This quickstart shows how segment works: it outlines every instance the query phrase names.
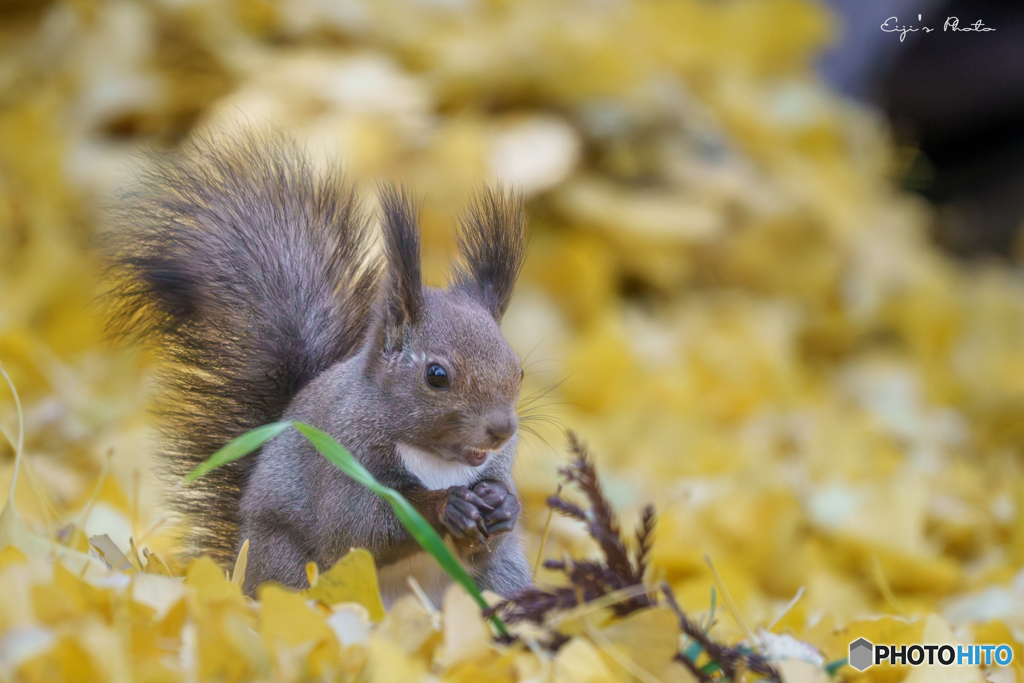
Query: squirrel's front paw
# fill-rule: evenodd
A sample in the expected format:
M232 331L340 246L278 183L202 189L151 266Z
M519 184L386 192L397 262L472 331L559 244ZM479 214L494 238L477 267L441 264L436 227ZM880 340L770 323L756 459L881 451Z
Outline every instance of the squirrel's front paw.
M471 491L492 509L484 512L483 517L487 535L490 536L509 531L514 527L522 508L516 496L501 482L492 480L479 481Z
M464 485L448 488L442 515L442 521L446 529L457 539L475 539L485 543L489 533L485 521L485 515L494 511L494 507Z

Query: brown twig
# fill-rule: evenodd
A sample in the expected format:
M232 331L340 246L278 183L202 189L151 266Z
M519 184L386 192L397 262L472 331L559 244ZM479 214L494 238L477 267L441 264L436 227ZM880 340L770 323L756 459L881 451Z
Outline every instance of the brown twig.
M562 497L562 488L546 502L551 509L583 523L602 551L603 559L578 560L571 558L544 561L545 568L563 573L568 580L568 585L550 588L528 587L486 611L488 615L499 614L510 623L527 621L546 626L548 633L546 647L554 652L570 638L556 629L559 618L570 610L594 603L596 607L610 607L620 618L642 608L657 604L657 591L643 589L656 520L655 508L649 505L643 509L636 533L636 552L631 554L621 534L613 508L603 493L594 466L585 446L569 432L570 448L577 457L573 463L559 471L566 483L575 485L585 496L589 505L589 510ZM669 586L663 582L660 587L666 602L678 619L680 630L700 646L709 659L721 668L721 675L707 671L680 651L674 657L701 683L736 681L741 671L749 671L776 683L782 682L778 671L764 658L746 648L731 647L714 640L681 610Z

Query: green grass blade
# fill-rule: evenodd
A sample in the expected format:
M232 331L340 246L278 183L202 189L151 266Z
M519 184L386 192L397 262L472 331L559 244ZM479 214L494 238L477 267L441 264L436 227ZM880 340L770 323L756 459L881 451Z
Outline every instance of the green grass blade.
M213 454L185 477L184 482L194 481L216 468L250 454L268 441L293 426L309 440L322 456L347 475L389 503L402 524L425 551L431 554L452 579L463 587L483 610L489 607L472 578L451 552L439 535L411 504L398 492L379 483L348 451L329 435L322 431L302 422L283 421L262 426L240 435ZM507 636L507 631L502 619L492 615L491 621L496 631L503 636Z
M293 425L291 421L283 421L265 425L244 433L226 444L188 474L183 481L189 483L203 476L214 469L250 454L271 439L277 436Z
M700 667L700 671L710 675L717 673L722 672L722 667L718 662L712 661Z
M322 431L303 422L294 422L295 428L307 438L322 456L351 478L363 485L379 496L389 489L378 482L363 465L332 437Z
M715 586L711 586L710 610L706 624L703 629L706 635L714 624L716 608L716 590Z
M389 503L403 525L424 550L431 554L454 581L461 585L474 599L482 609L487 609L488 605L472 578L451 552L439 535L414 507L398 492L381 484L343 447L329 435L305 423L297 422L293 425L303 434L326 459L352 478ZM495 615L491 620L499 635L507 635L505 624Z
M844 658L830 662L824 668L828 676L835 677L839 669L848 664L848 658Z
M689 645L683 650L683 656L690 660L692 662L696 662L703 652L703 647L698 641L691 641Z

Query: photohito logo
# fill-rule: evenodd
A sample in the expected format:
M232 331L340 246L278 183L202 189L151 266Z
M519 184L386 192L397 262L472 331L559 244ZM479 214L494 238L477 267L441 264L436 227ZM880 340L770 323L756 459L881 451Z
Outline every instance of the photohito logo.
M859 671L863 671L872 665L873 653L873 644L863 638L860 638L850 644L849 649L849 662L851 666Z
M1008 645L934 645L875 645L863 638L859 638L849 644L849 665L859 671L863 671L871 666L887 662L892 665L906 665L939 664L944 666L961 665L1005 666L1011 664L1013 657L1013 649Z

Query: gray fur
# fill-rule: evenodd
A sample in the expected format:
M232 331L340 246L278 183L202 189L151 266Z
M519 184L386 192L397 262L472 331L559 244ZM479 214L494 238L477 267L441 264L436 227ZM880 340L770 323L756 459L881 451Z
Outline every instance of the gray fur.
M152 341L164 360L158 409L165 441L159 459L171 486L226 442L245 431L279 418L295 394L312 379L362 345L381 267L367 258L369 223L338 171L316 175L307 159L283 138L259 139L243 137L227 142L198 138L166 158L154 159L150 170L116 210L113 229L103 239L109 265L113 332ZM185 544L195 553L207 553L225 565L234 559L238 546L238 502L252 461L247 458L214 471L186 490L171 488L170 503L191 529Z
M403 467L394 447L397 442L407 443L455 461L462 446L489 447L486 418L496 410L514 410L519 388L520 361L508 345L489 312L460 294L427 288L422 324L410 331L405 347L385 357L377 345L369 342L354 358L333 365L298 395L284 417L317 425L345 445L381 483L402 491L418 483ZM298 433L289 433L266 445L250 478L241 503L242 534L251 541L245 587L250 590L267 578L298 586L305 582L304 563L312 560L327 568L351 547L366 547L381 567L406 557L420 549L384 502L329 464ZM511 537L498 537L498 543L472 567L489 588L506 595L531 582L520 542ZM480 469L477 480L500 480L515 494L511 471L516 441L514 437ZM452 389L438 393L423 381L424 365L442 359L452 368ZM289 552L280 554L281 545L287 543ZM296 566L293 556L305 560Z
M525 242L523 238L523 222L522 198L515 193L485 192L476 197L460 222L458 237L461 256L453 279L457 286L484 305L499 323L509 304L525 255Z
M347 447L381 482L412 496L424 494L424 484L406 469L395 447L399 442L442 460L465 463L472 451L493 451L485 463L472 471L474 481L495 480L516 496L510 472L517 440L515 408L521 384L521 363L498 329L521 265L524 240L520 199L494 192L482 194L459 233L464 257L448 290L422 287L419 269L419 236L415 214L405 193L390 187L381 189L385 253L382 263L367 257L367 228L351 191L332 174L317 178L302 155L288 144L245 138L228 146L199 142L158 168L122 214L121 226L109 239L116 330L158 340L170 368L163 378L167 469L175 480L240 432L283 417L302 420L325 430ZM306 585L305 564L313 560L324 571L353 546L366 547L382 568L420 550L385 503L326 462L298 432L286 432L258 453L187 488L174 503L194 528L193 547L228 565L243 538L250 542L245 589L250 593L265 579L297 587ZM506 596L530 583L530 574L516 530L490 538L490 551L467 552L465 560L484 586ZM450 385L442 391L425 383L425 370L432 362L444 365Z

